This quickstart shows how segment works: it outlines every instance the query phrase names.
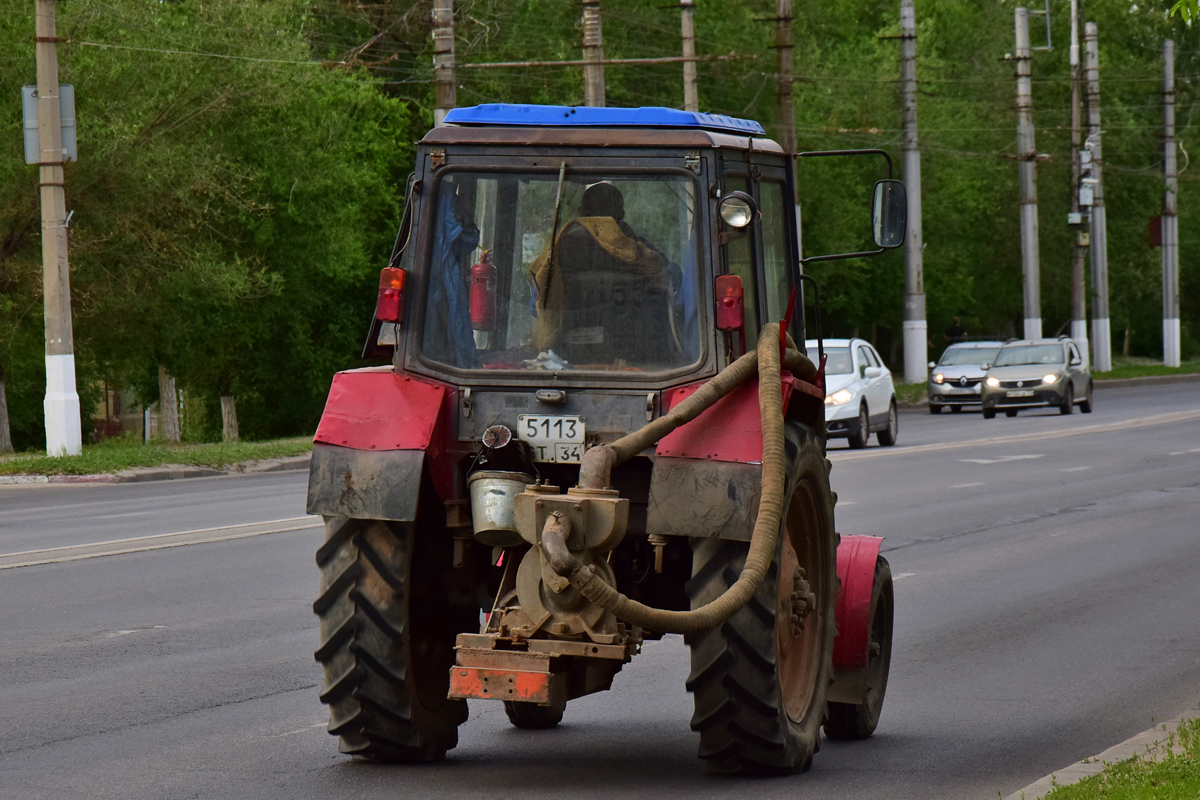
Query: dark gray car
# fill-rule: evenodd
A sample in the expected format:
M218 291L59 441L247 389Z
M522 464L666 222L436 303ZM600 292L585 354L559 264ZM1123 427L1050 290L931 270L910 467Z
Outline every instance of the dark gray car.
M1083 413L1091 413L1093 401L1093 385L1090 371L1074 341L1063 337L1059 339L1018 340L1006 343L998 352L982 386L983 416L987 419L994 418L998 410L1002 410L1012 418L1023 408L1058 407L1062 414L1071 414L1077 404Z

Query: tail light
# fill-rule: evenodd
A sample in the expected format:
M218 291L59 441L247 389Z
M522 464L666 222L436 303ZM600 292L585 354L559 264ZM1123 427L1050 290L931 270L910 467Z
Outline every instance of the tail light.
M716 326L718 330L729 332L741 330L744 326L744 296L741 278L735 275L722 275L715 277L714 292L716 300Z
M473 330L487 332L494 330L496 319L496 304L497 270L491 262L491 254L485 251L480 261L471 267L470 292L470 314Z
M399 323L402 317L403 303L403 291L406 273L403 269L387 267L381 270L379 290L375 315L377 319L383 322Z

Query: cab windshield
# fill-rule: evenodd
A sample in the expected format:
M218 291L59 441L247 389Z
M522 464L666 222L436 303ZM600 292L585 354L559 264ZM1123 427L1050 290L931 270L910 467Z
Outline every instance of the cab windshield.
M1064 361L1063 346L1054 344L1052 345L1025 345L1004 347L1000 349L993 366L996 367L1026 365L1047 365L1062 364Z
M435 188L433 232L421 349L425 359L462 369L517 370L664 371L686 367L699 361L701 334L695 240L697 189L692 178L667 174L622 175L576 172L567 169L560 177L560 171L534 174L445 171Z

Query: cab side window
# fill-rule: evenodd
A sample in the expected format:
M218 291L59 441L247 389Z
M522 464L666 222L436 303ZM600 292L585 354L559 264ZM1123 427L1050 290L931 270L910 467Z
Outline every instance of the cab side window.
M757 340L760 329L755 259L753 247L753 235L746 235L729 242L723 247L726 271L730 274L738 276L741 280L744 296L746 340L752 348ZM727 176L725 182L725 192L735 191L750 192L749 180L743 176Z
M762 233L763 263L768 321L782 320L786 313L791 287L791 266L789 257L787 215L791 210L791 203L785 202L786 186L782 183L764 180L760 182L760 205L762 217Z

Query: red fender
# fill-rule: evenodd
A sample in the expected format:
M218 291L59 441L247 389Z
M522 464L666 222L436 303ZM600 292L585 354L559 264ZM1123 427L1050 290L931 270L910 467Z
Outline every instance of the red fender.
M391 367L373 367L341 372L335 375L314 442L367 451L420 450L426 453L435 486L442 499L451 499L454 493L453 473L449 459L445 457L446 420L450 418L455 392L452 387L399 372Z
M847 672L865 668L868 662L868 651L871 601L876 563L883 538L870 536L842 536L837 551L837 573L841 583L835 609L838 632L833 651L833 664L836 672Z

